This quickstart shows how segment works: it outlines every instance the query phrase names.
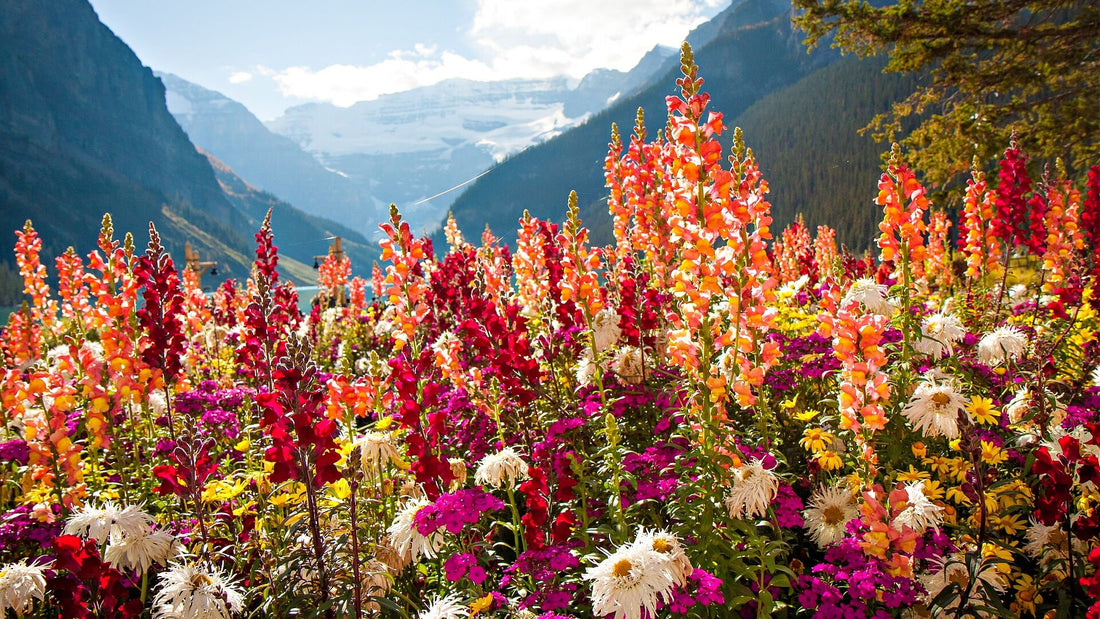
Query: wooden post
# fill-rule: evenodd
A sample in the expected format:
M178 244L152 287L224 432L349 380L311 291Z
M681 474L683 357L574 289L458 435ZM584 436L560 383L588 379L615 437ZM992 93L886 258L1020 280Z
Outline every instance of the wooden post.
M197 274L201 289L201 276L212 269L212 274L216 274L217 261L202 261L197 251L196 252L189 241L185 243L184 251L185 257L185 267Z

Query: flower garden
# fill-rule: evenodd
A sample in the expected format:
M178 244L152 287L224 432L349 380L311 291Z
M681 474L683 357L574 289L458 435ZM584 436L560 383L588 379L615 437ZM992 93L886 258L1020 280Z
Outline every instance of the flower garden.
M253 275L204 295L194 272L178 270L151 225L147 250L115 235L108 215L91 254L67 252L48 274L32 224L19 233L15 251L29 301L10 318L0 340L3 435L0 439L0 606L9 617L615 617L1100 617L1100 344L1097 340L1100 262L1100 166L1079 189L1059 166L1032 178L1026 155L1010 144L995 175L974 170L956 217L935 206L897 148L872 194L883 213L876 253L854 254L837 245L835 230L796 223L773 237L766 182L738 130L724 153L722 116L712 112L688 49L677 96L668 98L668 125L651 140L640 121L629 137L613 132L605 169L616 243L603 248L590 245L573 196L561 226L524 215L513 251L486 232L475 246L449 224L445 255L412 234L395 209L384 229L382 262L369 280L350 276L350 263L329 258L318 271L329 299L346 288L348 304L321 302L301 316L294 288L279 278L275 237L268 223L259 230Z

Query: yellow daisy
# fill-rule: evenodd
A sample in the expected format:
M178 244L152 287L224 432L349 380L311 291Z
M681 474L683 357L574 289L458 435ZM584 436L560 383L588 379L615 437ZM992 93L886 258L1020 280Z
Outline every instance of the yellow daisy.
M988 425L998 425L1001 412L993 408L992 399L979 396L972 396L971 401L966 407L967 412L974 423Z

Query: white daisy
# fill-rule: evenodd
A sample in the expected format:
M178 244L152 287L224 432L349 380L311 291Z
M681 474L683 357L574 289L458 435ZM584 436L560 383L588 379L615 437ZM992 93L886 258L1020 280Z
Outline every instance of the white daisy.
M743 518L758 517L765 514L769 505L777 493L779 482L778 477L770 471L765 469L761 459L754 459L750 463L744 464L734 471L733 486L725 501L726 506L732 518Z
M1031 517L1029 529L1024 533L1028 543L1024 546L1024 551L1033 558L1040 559L1041 565L1046 565L1054 561L1065 561L1070 557L1068 553L1070 538L1064 531L1060 523L1049 526L1042 524ZM1073 544L1074 551L1087 551L1080 540L1074 539Z
M942 521L942 508L931 502L926 496L923 491L924 480L918 480L904 486L907 494L907 507L895 517L893 524L896 529L903 525L921 533L930 527L938 529Z
M639 348L631 346L625 346L620 349L611 364L611 368L623 383L628 384L637 384L642 382L646 374L644 365L642 352Z
M244 597L233 582L217 568L207 571L192 564L175 564L160 577L162 585L153 601L154 608L153 615L155 619L227 619L243 610Z
M46 565L27 565L24 560L16 563L8 564L0 568L0 614L5 614L7 609L12 609L19 617L32 610L35 599L42 601L45 593L46 581L43 572L47 567Z
M161 416L166 414L168 405L166 398L163 392L153 390L148 394L147 401L150 411L157 416Z
M618 324L620 319L619 315L612 309L608 308L599 311L592 321L592 328L595 348L597 353L601 352L615 346L621 335L621 329Z
M436 531L426 537L419 532L415 525L415 517L418 511L424 507L432 503L425 498L417 498L407 502L405 506L398 512L388 530L390 540L397 555L405 562L416 560L420 556L434 557L442 546L444 541L441 531Z
M959 434L957 421L959 412L965 408L966 402L965 398L955 390L953 384L949 381L938 384L933 378L920 383L915 389L911 399L902 412L916 430L920 431L926 437L944 436L949 439L957 438Z
M582 578L593 581L591 598L594 615L602 617L614 613L614 619L641 619L644 608L647 617L655 617L659 599L668 594L674 583L671 575L665 567L666 560L653 551L632 544L620 548L597 565L588 569Z
M1100 366L1099 366L1093 370L1090 377L1091 379L1091 387L1100 387Z
M667 562L667 568L674 584L678 586L683 586L687 584L687 579L693 571L692 565L678 537L667 530L659 529L648 530L642 527L639 531L633 544L638 549L651 551Z
M913 346L918 352L930 355L936 360L953 353L953 345L965 336L965 331L960 320L953 315L941 312L926 316L922 322L922 336Z
M843 305L853 301L858 301L869 311L886 316L892 315L896 308L886 297L888 289L886 285L877 283L873 278L861 278L853 283L845 295Z
M103 556L104 560L110 563L118 570L135 570L138 577L142 576L154 562L164 565L175 556L178 550L175 539L171 534L161 531L154 532L150 531L134 535L117 537L112 536Z
M429 606L418 614L418 619L455 619L469 617L469 611L465 605L461 603L458 595L454 594L450 594L445 597L435 597L429 604Z
M1027 344L1027 338L1021 330L1013 326L1002 326L989 333L980 340L978 346L978 360L987 366L994 367L1020 356L1026 352Z
M448 465L453 477L451 484L453 489L461 488L466 484L468 477L468 473L467 466L464 460L457 458L448 458Z
M400 461L400 455L391 434L387 432L368 432L354 443L361 448L361 467L365 474L372 478L378 474L380 468Z
M1004 412L1008 415L1009 420L1012 424L1016 424L1020 423L1030 410L1031 402L1031 392L1025 387L1016 391L1012 400L1007 403L1004 408Z
M852 519L858 517L858 510L850 491L842 487L822 487L816 491L810 500L808 508L802 512L811 537L819 547L824 548L846 536L846 524Z
M64 530L66 535L76 535L102 543L110 537L140 536L151 531L154 520L150 515L142 511L140 506L131 505L121 509L108 500L101 508L96 508L92 503L87 504L71 516Z
M528 466L512 447L507 447L498 453L487 455L481 460L475 473L475 483L482 485L489 485L498 489L504 486L509 489L514 488L517 481L528 478Z

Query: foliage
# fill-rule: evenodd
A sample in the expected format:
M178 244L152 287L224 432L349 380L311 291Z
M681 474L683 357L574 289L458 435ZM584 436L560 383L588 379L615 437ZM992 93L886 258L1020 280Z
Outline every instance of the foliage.
M967 165L976 155L983 164L993 161L1013 134L1025 150L1048 160L1060 157L1073 169L1081 173L1100 156L1100 121L1094 111L1100 92L1098 65L1100 49L1100 9L1095 2L1076 0L994 0L870 3L860 0L795 0L794 6L802 11L794 21L807 32L808 43L815 44L831 36L834 45L861 55L889 54L888 70L922 75L922 83L908 98L895 104L891 112L877 117L869 127L891 140L903 132L902 119L915 115L921 124L903 140L912 161L932 182L945 183L969 172Z

